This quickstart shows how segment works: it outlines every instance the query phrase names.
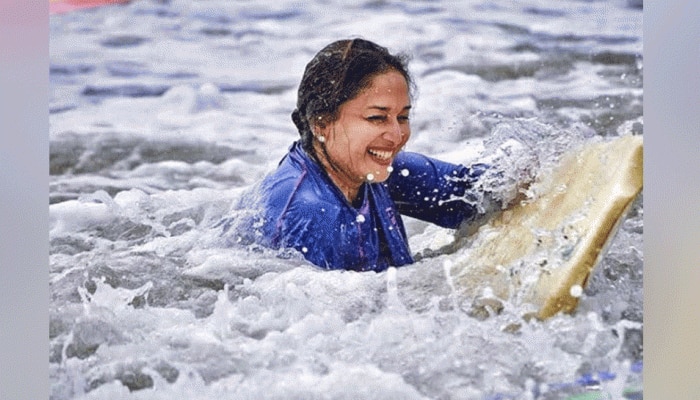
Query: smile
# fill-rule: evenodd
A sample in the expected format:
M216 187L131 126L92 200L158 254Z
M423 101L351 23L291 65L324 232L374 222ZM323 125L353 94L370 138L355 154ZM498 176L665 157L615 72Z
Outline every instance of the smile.
M371 155L381 161L386 161L390 159L392 157L393 153L392 151L384 151L369 149L368 152Z

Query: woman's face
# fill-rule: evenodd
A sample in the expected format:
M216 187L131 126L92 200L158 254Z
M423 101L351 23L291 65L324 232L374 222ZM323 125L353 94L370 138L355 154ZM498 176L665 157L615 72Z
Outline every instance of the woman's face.
M324 136L324 143L316 142L314 147L326 170L334 182L342 190L350 188L356 191L364 181L381 182L388 178L394 157L405 144L410 136L409 118L410 102L408 87L405 79L399 72L391 71L375 76L372 80L370 86L362 91L358 96L342 104L339 109L339 118L323 127L316 126L314 134ZM321 149L325 145L327 156ZM329 164L335 166L336 170L329 168Z

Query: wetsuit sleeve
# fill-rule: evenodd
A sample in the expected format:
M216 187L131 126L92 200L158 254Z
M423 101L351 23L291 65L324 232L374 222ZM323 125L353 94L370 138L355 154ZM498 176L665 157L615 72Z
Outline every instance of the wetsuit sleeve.
M469 222L484 214L491 205L488 196L479 191L476 184L479 178L489 167L485 164L474 164L469 167L449 163L430 158L417 153L401 152L396 158L393 165L394 170L387 182L390 194L400 213L412 217L433 223L443 227L455 229L463 222Z

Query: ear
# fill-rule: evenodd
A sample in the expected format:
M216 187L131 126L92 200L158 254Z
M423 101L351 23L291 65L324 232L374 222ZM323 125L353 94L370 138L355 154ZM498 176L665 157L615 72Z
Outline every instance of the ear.
M328 125L325 120L324 118L320 118L315 121L314 120L311 126L312 132L315 136L322 135L326 134L328 130Z

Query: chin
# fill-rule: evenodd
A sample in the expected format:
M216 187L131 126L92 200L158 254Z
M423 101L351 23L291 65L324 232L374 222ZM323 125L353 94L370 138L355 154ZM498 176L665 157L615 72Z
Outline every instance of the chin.
M365 180L368 182L375 183L379 183L383 182L387 180L390 174L389 172L385 170L386 171L377 171L370 173L369 173L365 176Z

